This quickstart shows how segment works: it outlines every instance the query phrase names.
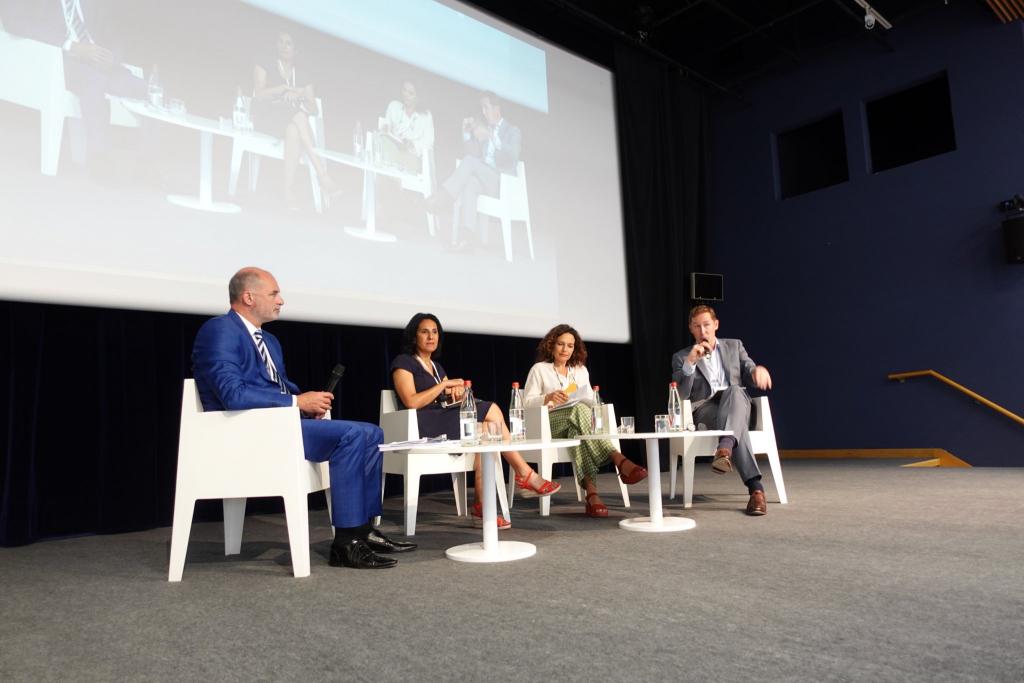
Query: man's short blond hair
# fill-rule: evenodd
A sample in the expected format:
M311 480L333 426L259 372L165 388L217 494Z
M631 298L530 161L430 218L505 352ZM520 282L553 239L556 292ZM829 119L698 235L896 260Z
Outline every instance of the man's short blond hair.
M713 320L718 320L715 310L710 306L703 304L692 307L689 313L688 324L692 322L696 317L704 313L708 313Z

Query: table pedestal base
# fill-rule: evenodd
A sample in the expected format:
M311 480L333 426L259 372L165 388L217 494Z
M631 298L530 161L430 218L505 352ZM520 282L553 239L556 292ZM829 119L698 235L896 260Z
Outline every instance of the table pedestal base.
M207 130L200 130L200 156L199 169L200 173L199 192L198 196L176 195L168 195L167 200L171 203L186 208L221 213L238 213L241 209L237 204L222 202L213 202L212 197L212 159L213 133Z
M653 533L682 531L695 528L696 524L694 520L683 517L676 517L662 516L660 523L651 521L651 517L641 517L625 519L619 522L619 526L624 529L631 531Z
M645 439L646 444L649 496L650 516L626 519L619 522L619 527L631 531L651 533L657 533L683 531L694 528L696 524L694 520L683 517L672 517L663 515L659 448L657 435Z
M240 205L224 202L214 202L205 200L200 197L183 195L167 195L167 201L180 207L219 213L239 213L241 209Z
M373 229L350 226L344 228L346 233L352 236L367 240L381 242L395 242L397 238L394 234L379 232Z
M498 541L493 549L486 550L483 543L469 543L450 548L445 551L447 558L456 561L474 563L494 563L511 561L528 558L536 554L536 546L530 543L514 541Z

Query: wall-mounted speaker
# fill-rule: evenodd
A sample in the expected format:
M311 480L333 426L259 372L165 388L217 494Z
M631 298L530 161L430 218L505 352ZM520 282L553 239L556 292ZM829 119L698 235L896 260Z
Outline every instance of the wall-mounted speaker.
M724 301L723 282L723 276L720 274L696 273L691 273L690 288L691 299L698 301Z
M1008 263L1013 263L1020 264L1024 263L1024 216L1020 216L1004 220L1002 224L1006 257Z

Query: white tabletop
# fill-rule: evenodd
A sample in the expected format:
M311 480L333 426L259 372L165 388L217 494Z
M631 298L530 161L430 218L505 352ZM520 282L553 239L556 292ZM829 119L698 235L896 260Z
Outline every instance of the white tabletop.
M376 164L364 154L358 156L352 153L336 151L327 148L317 147L315 151L325 159L385 176L399 178L412 178L419 177L420 173L413 173L394 166L383 164Z
M698 431L641 432L632 433L598 434L579 435L578 439L583 440L607 440L612 439L625 440L650 439L695 437L706 436L713 437L732 436L733 432L729 430L700 430Z
M187 112L176 113L164 107L158 108L145 101L122 98L121 101L125 108L134 113L164 122L197 130L232 137L249 133L236 130L231 125L223 126L219 120L198 116Z
M382 452L403 451L407 450L422 453L489 453L519 450L540 450L548 448L558 448L579 446L582 436L578 439L557 439L551 440L531 439L515 441L507 440L469 445L464 445L456 439L433 443L411 444L382 444L378 447Z

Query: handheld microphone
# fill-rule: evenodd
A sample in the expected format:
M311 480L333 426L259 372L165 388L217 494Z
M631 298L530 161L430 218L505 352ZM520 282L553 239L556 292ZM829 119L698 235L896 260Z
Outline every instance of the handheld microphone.
M324 392L333 393L338 382L342 377L345 371L345 367L341 364L336 364L332 370L325 384Z

